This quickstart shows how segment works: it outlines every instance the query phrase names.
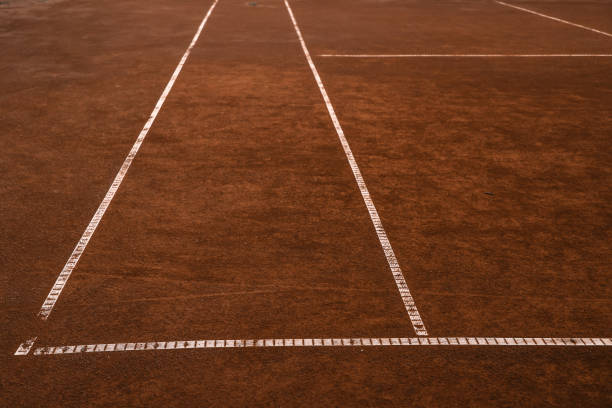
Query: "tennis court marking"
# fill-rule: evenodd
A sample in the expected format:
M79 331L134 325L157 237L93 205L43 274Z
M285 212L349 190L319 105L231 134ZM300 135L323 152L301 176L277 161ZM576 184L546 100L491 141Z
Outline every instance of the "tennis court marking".
M570 25L587 30L600 34L610 37L612 37L612 34L593 28L589 27L551 16L541 13L525 8L514 5L500 1L495 0L496 3L504 6L509 7L529 13L552 20Z
M353 58L569 58L608 57L612 57L612 54L318 54L319 57Z
M20 344L20 345L14 354L17 355L25 355L29 354L29 353L37 339L37 337L33 337Z
M46 320L49 316L53 309L66 284L110 204L121 184L124 178L155 120L185 63L200 36L202 31L219 0L215 0L204 17L187 49L183 55L148 119L119 170L106 194L82 235L43 303L38 315L42 320Z
M396 257L381 221L368 189L344 133L323 83L309 52L291 8L287 0L284 0L285 5L288 12L303 51L325 103L329 114L350 166L370 216L372 222L390 268L401 297L414 329L417 335L422 336L427 336L427 331L406 282Z
M400 346L541 346L612 346L612 338L549 338L483 337L431 337L389 338L382 338L312 338L238 339L215 339L157 342L119 343L107 343L38 347L34 350L33 355L50 355L84 353L176 350L185 349L200 349L221 348L225 349L246 348L321 347L377 347Z

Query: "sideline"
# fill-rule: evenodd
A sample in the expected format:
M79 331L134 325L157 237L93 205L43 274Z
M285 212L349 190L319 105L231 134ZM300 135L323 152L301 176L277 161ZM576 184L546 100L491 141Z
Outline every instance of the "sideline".
M184 54L156 104L150 116L132 147L105 196L67 261L46 298L38 314L41 320L47 320L66 284L110 204L121 184L129 168L137 154L164 103L194 46L199 38L202 31L219 0L215 0L203 19L190 44Z
M417 335L422 336L427 336L427 331L415 304L414 300L410 292L396 257L369 192L344 133L319 74L311 57L291 8L287 0L284 1L286 7L305 56L324 100L342 146L370 216L372 222L399 291L405 307Z
M546 18L559 22L574 26L580 28L610 37L612 37L612 34L592 28L582 25L565 20L551 16L541 13L525 8L506 3L502 1L496 1L495 2L501 5L519 10Z

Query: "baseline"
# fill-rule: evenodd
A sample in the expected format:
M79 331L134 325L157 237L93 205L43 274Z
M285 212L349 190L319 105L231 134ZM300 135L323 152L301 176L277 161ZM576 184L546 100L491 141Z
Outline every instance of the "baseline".
M34 351L33 355L48 355L132 351L152 351L186 349L232 348L251 348L318 347L374 347L397 346L540 346L612 346L612 338L552 338L494 337L426 337L396 338L375 338L304 338L282 339L216 339L158 342L107 343L41 347L37 347ZM23 355L28 353L19 353Z
M318 54L319 57L352 58L565 58L612 57L612 54Z

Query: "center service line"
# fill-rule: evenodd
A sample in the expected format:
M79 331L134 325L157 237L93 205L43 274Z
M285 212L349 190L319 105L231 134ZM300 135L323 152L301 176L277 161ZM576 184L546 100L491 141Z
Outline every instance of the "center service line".
M415 331L418 336L426 336L427 332L405 280L398 262L369 192L344 133L319 74L311 57L291 8L287 0L283 0L291 19L298 38L304 53L320 91L345 153L357 183L384 252L402 299Z
M203 29L211 14L219 0L214 0L187 49L184 54L156 104L150 116L132 147L105 196L70 256L45 300L38 314L42 320L46 320L49 316L55 305L60 295L90 240L121 184L127 172L165 101L192 50L200 36Z

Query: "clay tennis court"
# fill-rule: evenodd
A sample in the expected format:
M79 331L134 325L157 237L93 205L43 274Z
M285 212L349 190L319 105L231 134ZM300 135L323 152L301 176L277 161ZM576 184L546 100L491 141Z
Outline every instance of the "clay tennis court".
M612 1L470 0L173 0L6 0L0 2L1 257L3 273L2 404L8 407L298 406L433 407L464 406L560 406L602 407L612 405Z

